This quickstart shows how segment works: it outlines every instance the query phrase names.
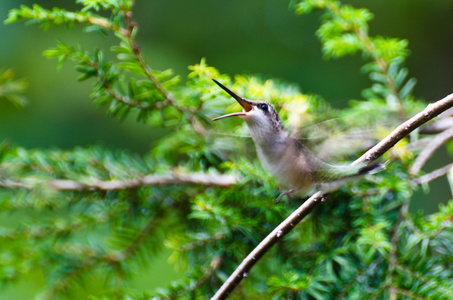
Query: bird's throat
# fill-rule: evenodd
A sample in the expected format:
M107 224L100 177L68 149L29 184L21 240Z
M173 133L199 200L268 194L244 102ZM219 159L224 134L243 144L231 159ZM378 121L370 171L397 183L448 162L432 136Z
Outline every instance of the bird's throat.
M273 164L281 159L281 158L287 150L290 139L288 132L284 130L266 130L260 127L253 127L249 126L250 131L256 147L258 155L262 163L265 167Z

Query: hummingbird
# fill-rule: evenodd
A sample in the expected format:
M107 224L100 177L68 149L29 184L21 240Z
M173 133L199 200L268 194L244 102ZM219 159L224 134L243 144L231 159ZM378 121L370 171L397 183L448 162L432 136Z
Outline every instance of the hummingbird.
M275 203L279 202L283 196L292 194L307 195L318 190L325 194L333 191L355 178L368 174L374 174L384 169L386 164L380 163L353 166L341 165L334 165L324 162L311 152L304 144L294 137L285 129L277 112L271 104L264 101L253 101L240 97L219 82L213 79L216 84L230 95L241 105L243 111L228 114L212 119L215 121L230 117L239 117L243 119L249 129L252 138L255 144L258 157L263 167L271 173L280 183L289 188L276 199Z

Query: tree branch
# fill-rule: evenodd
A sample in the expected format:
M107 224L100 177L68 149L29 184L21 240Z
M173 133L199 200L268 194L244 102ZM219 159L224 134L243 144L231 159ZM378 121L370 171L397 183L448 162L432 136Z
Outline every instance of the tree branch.
M104 18L90 16L86 18L86 21L92 24L97 25L104 28L109 29L113 31L117 31L121 33L122 35L126 36L130 35L130 31L124 28L114 25L108 20Z
M247 276L252 267L262 258L267 251L287 234L313 210L317 206L321 203L322 192L317 192L307 200L295 211L279 225L263 240L258 245L242 262L230 276L211 299L217 300L227 298L229 294L233 291L243 278ZM421 112L399 126L389 135L375 146L368 151L358 159L351 164L354 165L361 163L368 163L378 158L403 138L416 128L453 106L453 94L450 95L432 104L430 104Z
M415 160L410 170L410 174L417 174L426 163L436 150L447 141L453 137L453 127L439 134L433 139L430 142L427 146L423 149Z
M194 291L208 280L212 275L216 269L220 266L223 261L223 257L220 255L214 257L207 268L205 268L203 276L202 276L197 280L194 283L190 288L189 291Z
M453 163L450 163L450 164L435 170L427 174L412 180L410 182L417 185L427 183L431 181L441 177L448 173L453 167Z
M453 106L453 93L434 103L430 104L422 111L402 124L397 127L394 131L375 146L363 155L352 164L354 165L361 163L367 163L373 161L379 157L392 147L399 141L415 129L438 115Z
M230 293L231 293L244 277L248 277L248 273L258 260L262 258L267 251L288 233L301 221L321 202L319 200L323 194L321 192L317 192L306 201L278 226L263 240L257 246L243 261L230 276L211 299L212 300L226 299Z
M56 190L68 191L73 190L105 190L103 191L126 189L135 188L145 186L188 184L195 184L209 186L222 186L227 187L238 183L238 178L232 175L207 174L203 173L186 173L186 174L174 172L173 173L162 175L145 175L147 176L126 180L113 180L107 181L97 180L90 183L85 183L74 180L68 180L56 179L47 182L48 186ZM26 183L27 179L22 182L18 182L10 180L0 180L0 188L13 188L34 189L38 184L42 184L42 182Z
M123 12L126 25L126 27L130 29L124 33L122 32L123 36L127 37L129 45L133 51L134 56L139 64L148 80L153 84L157 91L161 94L164 99L160 104L162 106L166 106L170 105L176 109L183 114L188 113L186 116L188 120L196 132L202 135L207 135L208 133L207 129L199 122L196 120L195 116L197 112L186 108L180 105L177 100L173 98L173 97L169 91L163 87L162 83L153 75L153 71L151 67L147 64L143 56L139 45L135 43L134 37L130 34L137 25L136 23L131 20L132 12L125 9Z
M408 214L410 199L406 199L401 207L399 211L399 216L397 221L392 231L391 238L391 248L389 252L389 256L388 275L387 279L388 279L390 287L389 288L389 300L397 300L397 288L392 284L395 282L394 277L395 269L398 262L397 259L397 253L398 245L400 238L399 231L404 221Z
M427 298L420 296L409 291L398 288L395 288L395 292L409 298L413 298L418 300L422 300L427 299Z

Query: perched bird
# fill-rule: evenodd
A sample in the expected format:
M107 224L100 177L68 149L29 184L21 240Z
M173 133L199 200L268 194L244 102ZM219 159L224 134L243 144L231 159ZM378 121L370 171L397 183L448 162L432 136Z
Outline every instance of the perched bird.
M354 178L367 174L373 174L385 168L385 164L379 163L368 165L345 166L328 164L318 158L311 152L297 139L291 136L285 129L277 112L272 105L263 101L253 101L242 98L214 79L212 80L234 98L242 107L242 111L229 114L215 118L214 121L229 117L241 117L247 124L256 147L257 153L263 167L272 173L280 183L291 189L281 194L276 200L276 204L285 195L295 193L304 195L320 189L325 194L338 188Z

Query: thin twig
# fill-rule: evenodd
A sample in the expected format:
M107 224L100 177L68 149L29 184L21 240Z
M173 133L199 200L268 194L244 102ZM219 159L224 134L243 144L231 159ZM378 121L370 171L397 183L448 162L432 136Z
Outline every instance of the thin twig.
M209 265L204 271L202 276L191 286L190 285L189 291L194 291L206 282L212 275L215 271L220 266L223 261L223 257L224 256L220 255L219 256L215 256L211 261Z
M165 101L161 101L161 106L168 106L170 105L181 113L186 115L187 120L188 120L196 132L202 135L208 135L208 130L195 118L197 111L192 111L180 105L176 99L172 96L170 92L165 89L162 84L153 74L153 70L146 62L144 57L141 52L139 45L135 42L134 38L131 33L137 25L136 23L131 20L132 12L127 10L123 10L124 19L127 28L129 28L125 35L122 31L123 35L128 38L129 45L136 59L148 80L153 84L157 91L161 94Z
M113 24L108 20L104 18L90 16L86 18L86 20L87 22L92 24L97 25L104 28L109 29L113 31L117 31L121 33L121 34L125 36L130 35L130 31L126 29L119 26L117 26Z
M450 164L435 170L427 174L417 178L411 180L411 183L417 185L427 183L443 176L451 171L453 167L453 163L450 163Z
M143 245L159 226L158 226L161 221L164 220L165 214L161 212L161 213L156 214L156 216L150 219L146 225L140 230L140 232L131 242L126 248L106 254L101 257L103 261L108 261L106 262L116 264L122 262L131 258L132 257L136 256L138 252Z
M423 149L415 160L410 170L410 174L417 174L426 163L431 157L437 149L450 139L453 138L453 127L439 134Z
M393 286L392 285L389 289L389 300L397 300L397 288Z
M301 221L317 206L321 203L322 192L317 192L307 200L295 211L279 225L265 238L258 245L242 262L220 288L211 299L226 299L231 292L233 291L243 278L247 276L251 269L264 255L267 251L287 234ZM431 104L421 112L399 126L388 136L375 146L368 151L351 165L362 163L368 163L379 157L392 147L399 141L419 126L423 124L438 115L442 112L453 106L453 93L443 99Z
M395 292L404 296L410 298L421 300L427 299L427 298L420 296L409 291L398 288L395 288Z
M352 287L356 284L360 282L362 282L362 278L364 278L364 280L366 280L364 277L368 274L372 272L372 270L376 269L382 262L383 261L383 257L379 257L370 264L365 267L360 268L360 270L356 273L355 277L351 280L344 286L343 291L337 298L342 300L347 298L346 292L349 292Z
M410 199L406 199L400 209L399 213L399 217L392 231L391 238L391 248L389 254L389 259L388 276L389 282L391 285L394 281L394 274L397 263L397 253L398 245L400 238L398 232L407 216L410 202ZM389 288L389 300L397 300L397 288L392 285Z
M109 95L120 102L130 107L137 108L141 110L150 110L154 108L154 106L149 105L145 103L137 101L127 96L125 96L116 92L108 83L106 78L101 74L99 69L97 69L98 73L99 79L102 83L103 86Z
M105 190L103 191L126 189L135 188L145 186L159 186L185 184L192 184L210 186L222 186L227 187L238 183L239 179L232 175L211 174L199 173L186 173L186 174L174 172L169 174L159 175L148 175L127 180L113 180L107 181L97 180L90 183L86 183L74 180L64 180L60 179L52 180L47 182L48 186L56 190L68 191L71 190ZM20 182L9 180L0 180L0 188L20 188L32 190L38 185L42 184L42 182L27 183L27 179Z
M181 246L176 249L180 252L187 252L203 246L208 244L222 239L228 235L228 232L224 231L225 232L220 232L215 234L215 235L202 239Z
M420 283L419 282L420 285L424 284L426 285L432 283L434 279L435 281L437 278L432 274L426 274L427 271L421 272L412 270L408 267L404 265L398 264L397 263L396 268L399 270L407 274L413 278L417 278L417 279ZM429 299L419 295L413 294L412 295L412 292L410 297L417 299ZM400 291L404 291L400 289L397 290L400 294L408 296L408 294ZM451 299L451 297L447 298L443 298L440 296L437 298L442 299ZM451 296L451 292L447 295Z
M212 260L210 261L209 265L202 267L202 275L197 279L191 282L188 287L182 290L176 290L172 293L168 295L165 299L176 299L182 296L189 296L190 299L194 299L198 297L196 297L196 292L205 282L211 278L214 273L221 265L223 261L223 255L217 255L219 256L214 256ZM157 299L156 297L152 299Z
M403 222L408 215L409 211L410 200L406 199L402 205L399 212L399 217L392 231L392 235L391 240L392 247L390 253L389 252L390 261L392 265L396 265L397 263L397 259L396 255L397 251L397 246L399 241L399 237L398 232L403 223Z

